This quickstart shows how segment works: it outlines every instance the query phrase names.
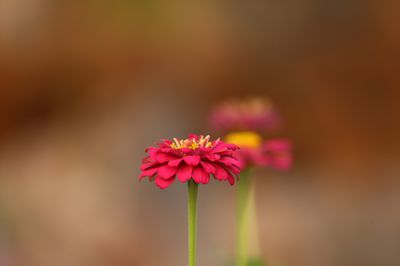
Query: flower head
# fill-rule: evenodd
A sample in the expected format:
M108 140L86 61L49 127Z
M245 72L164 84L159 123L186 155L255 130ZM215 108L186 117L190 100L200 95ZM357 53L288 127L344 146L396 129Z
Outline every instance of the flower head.
M237 144L241 149L234 152L239 161L241 169L251 166L266 166L275 168L281 170L286 170L290 168L292 164L291 144L288 140L282 139L263 140L263 138L257 133L249 131L237 132L230 133L225 136L225 140L230 143Z
M287 170L291 168L293 163L292 146L291 141L284 139L273 139L265 141L262 148L265 155L266 160L266 164L276 169L281 170Z
M233 144L227 144L219 139L215 140L211 140L209 136L196 135L192 134L186 139L163 140L155 147L149 147L146 151L149 155L144 159L140 169L142 172L139 178L149 177L150 180L155 180L156 185L163 189L167 187L175 181L176 177L182 182L186 182L192 179L196 183L207 184L212 174L217 180L227 180L232 186L235 181L234 176L240 173L240 164L233 153L239 148Z
M261 98L250 98L245 100L228 100L215 107L210 116L210 123L213 128L224 132L239 131L254 131L262 133L268 131L276 129L280 123L280 119L273 105L269 100Z

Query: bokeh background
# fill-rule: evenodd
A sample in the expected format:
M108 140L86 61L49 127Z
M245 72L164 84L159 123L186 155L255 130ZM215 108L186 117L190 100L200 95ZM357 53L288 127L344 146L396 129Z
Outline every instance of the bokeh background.
M138 182L139 166L146 147L161 138L182 137L192 132L208 133L206 119L209 108L226 97L268 96L276 103L284 119L284 126L279 135L291 138L295 144L295 165L292 171L283 173L265 169L257 172L258 207L260 228L261 254L269 260L271 266L400 266L400 88L400 31L399 2L394 0L300 0L234 1L86 0L0 0L0 266L176 266L186 264L186 189L178 183L163 192L148 182ZM234 254L235 242L234 188L225 183L214 182L200 190L199 265L221 265Z

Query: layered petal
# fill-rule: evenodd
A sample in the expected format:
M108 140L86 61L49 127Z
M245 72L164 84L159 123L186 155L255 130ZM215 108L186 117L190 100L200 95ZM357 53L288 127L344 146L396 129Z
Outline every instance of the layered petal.
M232 173L238 174L240 170L240 165L233 152L239 148L234 145L227 144L219 140L211 141L209 136L195 135L191 135L186 139L174 139L173 141L167 140L158 143L158 147L151 147L145 150L149 155L142 161L140 179L148 176L150 181L155 180L156 185L162 189L168 187L177 178L182 182L188 182L190 179L199 184L206 184L210 181L210 176L213 175L219 180L228 180L232 185L235 179Z
M221 163L225 164L227 166L240 167L239 161L235 158L229 156L225 156L223 157L218 161Z
M177 173L177 175L178 179L182 182L185 182L191 179L193 170L193 167L188 165L184 165L180 167Z
M265 98L255 97L256 98L236 99L231 99L223 102L216 106L211 112L209 122L212 128L221 131L225 133L235 131L243 131L248 130L260 132L269 132L278 129L280 125L280 117L271 101Z
M168 153L160 152L155 155L155 157L156 161L161 164L167 162L172 161L170 160L175 160L178 158L170 153Z
M164 189L166 188L174 182L175 178L175 177L169 179L165 179L157 177L155 181L156 184L159 188Z
M196 155L189 155L191 156L187 156L183 157L183 160L189 165L193 166L197 166L200 162L201 159L200 156Z
M202 161L201 164L205 171L209 174L215 174L216 170L215 166L212 164L208 162L204 161Z
M156 173L157 175L158 169L159 168L150 168L150 169L142 171L142 173L140 175L140 179L144 178L145 177L151 177L155 175Z
M197 183L207 184L209 182L210 176L202 166L198 166L193 169L193 171L192 176L193 180Z
M171 161L168 162L168 165L174 167L178 167L179 165L183 160L182 158L178 159L175 159Z
M214 176L215 174L216 179L221 180L226 180L228 177L228 172L225 168L218 164L213 165L215 166L216 170Z
M230 158L226 159L225 157L220 160L219 161L224 163L233 173L237 173L231 167L243 169L250 166L271 167L280 170L287 170L291 168L293 162L292 157L291 145L288 140L280 139L273 139L265 141L260 147L243 147L239 150L235 151L236 162L234 162L235 159Z
M210 161L214 162L219 160L222 157L218 154L214 153L208 153L203 156Z
M168 179L176 175L178 168L169 166L168 164L163 164L165 165L160 166L158 170L158 175L159 177L164 179Z
M292 146L290 141L283 139L276 139L270 140L265 142L264 146L264 150L268 164L273 167L279 170L287 170L291 168L293 162L292 155Z

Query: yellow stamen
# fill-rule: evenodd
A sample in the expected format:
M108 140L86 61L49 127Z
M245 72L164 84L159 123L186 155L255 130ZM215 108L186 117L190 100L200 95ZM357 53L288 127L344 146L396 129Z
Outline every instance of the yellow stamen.
M199 140L195 141L197 140L194 138L189 139L179 140L175 138L174 137L173 142L170 146L174 149L179 149L186 148L195 149L205 147L209 148L213 146L213 142L211 141L210 140L210 136L208 135L206 136L201 136Z
M262 137L258 134L254 132L250 131L245 131L243 132L235 132L228 134L225 138L226 142L234 144L240 146L238 147L256 148L260 147L262 143Z

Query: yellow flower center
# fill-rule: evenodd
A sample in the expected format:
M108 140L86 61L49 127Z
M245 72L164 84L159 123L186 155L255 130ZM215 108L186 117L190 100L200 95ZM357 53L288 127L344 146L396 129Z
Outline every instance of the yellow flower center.
M197 140L193 138L189 139L180 139L174 138L172 143L171 146L174 149L190 148L191 149L203 148L204 147L209 148L213 146L212 140L211 142L210 140L210 136L208 135L206 136L200 136L200 139Z
M257 148L261 146L262 142L262 137L258 134L254 132L250 131L246 131L242 132L234 132L227 135L226 134L225 140L226 142L234 144L240 147L255 148Z

